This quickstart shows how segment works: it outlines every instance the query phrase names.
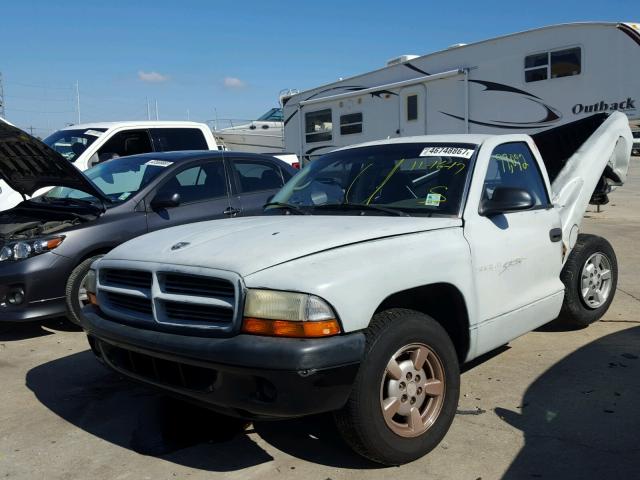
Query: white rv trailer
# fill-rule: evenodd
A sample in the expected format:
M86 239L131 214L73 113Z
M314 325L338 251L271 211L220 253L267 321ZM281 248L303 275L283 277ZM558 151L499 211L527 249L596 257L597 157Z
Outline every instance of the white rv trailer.
M405 55L392 60L383 68L301 92L286 99L284 105L285 151L295 152L305 161L339 147L378 139L428 134L453 133L534 133L602 112L623 111L631 120L640 119L640 24L599 22L555 25L503 36L471 44L457 44L445 50L421 56Z

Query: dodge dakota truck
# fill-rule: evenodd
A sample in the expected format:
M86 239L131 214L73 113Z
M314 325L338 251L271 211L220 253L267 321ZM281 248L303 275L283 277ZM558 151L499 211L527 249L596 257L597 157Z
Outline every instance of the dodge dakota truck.
M288 182L265 207L267 216L202 222L144 235L117 247L93 265L86 283L91 303L82 310L82 322L92 349L101 361L122 374L208 406L222 414L252 419L291 417L333 411L339 431L356 452L378 463L393 465L413 461L433 449L445 435L455 415L460 389L460 366L554 319L585 327L605 314L616 291L617 265L614 250L604 238L578 233L588 202L604 203L610 189L625 183L633 138L625 115L599 115L534 135L445 135L388 139L336 150L311 163Z

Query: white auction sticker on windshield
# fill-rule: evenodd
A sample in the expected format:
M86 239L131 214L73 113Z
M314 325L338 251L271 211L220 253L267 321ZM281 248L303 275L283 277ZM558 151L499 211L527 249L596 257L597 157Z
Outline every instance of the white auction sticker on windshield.
M472 156L475 150L466 148L459 147L443 146L437 147L425 147L422 151L419 156L422 157L457 157L461 158L470 159Z
M152 166L167 167L173 164L173 162L169 161L155 160L151 160L147 162L146 161L145 165Z
M89 129L84 132L85 135L89 135L97 137L101 136L104 132L103 132L96 130Z

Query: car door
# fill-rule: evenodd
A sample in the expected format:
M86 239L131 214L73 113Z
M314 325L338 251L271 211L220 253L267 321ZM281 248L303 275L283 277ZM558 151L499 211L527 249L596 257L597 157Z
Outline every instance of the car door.
M262 214L264 204L279 190L290 177L287 173L283 172L278 164L265 158L231 157L230 164L234 179L237 194L233 198L233 207L239 209L238 214L246 216Z
M194 164L192 163L178 170L164 179L159 187L145 200L147 211L147 222L149 231L187 223L230 217L229 188L229 179L222 159L211 159ZM156 208L152 206L154 198L169 198L174 194L178 194L180 197L178 206Z
M563 286L559 278L562 262L561 222L557 211L550 203L548 178L543 167L537 163L527 142L521 141L502 143L491 139L480 151L464 215L464 233L471 250L477 295L478 343L479 353L492 349L551 320L559 311L563 296ZM520 188L528 190L535 203L531 209L484 217L478 211L483 198L490 198L496 187Z

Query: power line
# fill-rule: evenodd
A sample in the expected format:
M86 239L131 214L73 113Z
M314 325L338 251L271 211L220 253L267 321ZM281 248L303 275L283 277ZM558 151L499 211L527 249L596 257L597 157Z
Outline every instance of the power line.
M35 88L47 90L73 90L73 87L56 87L45 85L26 84L21 82L15 82L11 81L6 84L20 86L30 88Z
M5 108L4 91L2 75L1 71L0 73L0 117L4 118L5 116Z
M76 110L54 111L32 110L19 109L11 107L5 110L7 110L14 112L26 113L47 114L53 114L72 113L76 113ZM3 105L3 111L4 109L4 103Z

